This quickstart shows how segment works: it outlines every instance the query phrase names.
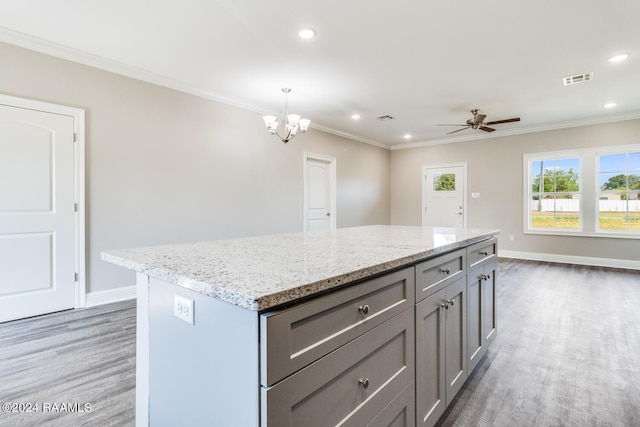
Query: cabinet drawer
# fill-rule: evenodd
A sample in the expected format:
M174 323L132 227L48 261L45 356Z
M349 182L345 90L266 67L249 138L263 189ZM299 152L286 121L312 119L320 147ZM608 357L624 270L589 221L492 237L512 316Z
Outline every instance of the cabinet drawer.
M419 301L443 288L461 277L465 275L466 255L465 249L461 249L456 251L433 258L416 265L416 301Z
M410 308L285 379L272 387L261 387L262 425L279 427L296 426L310 427L335 425L360 427L368 424L414 380L414 310Z
M416 400L415 399L415 382L412 381L405 389L376 416L373 420L366 424L367 427L415 427L416 422L415 409Z
M391 318L414 304L414 268L410 267L359 284L348 287L294 307L262 314L260 320L261 385L270 386L327 354L376 326Z
M497 238L490 238L490 239L482 241L467 247L467 266L469 269L478 266L483 263L490 260L495 260L497 257Z

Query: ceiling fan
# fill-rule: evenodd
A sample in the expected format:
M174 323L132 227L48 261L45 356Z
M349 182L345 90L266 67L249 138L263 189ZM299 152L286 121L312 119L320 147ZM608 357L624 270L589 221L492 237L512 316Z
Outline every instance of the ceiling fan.
M484 120L486 116L485 114L479 114L479 109L475 109L470 111L473 115L473 118L466 121L466 124L439 124L436 126L462 126L462 128L446 133L450 134L464 130L469 128L482 130L486 132L492 132L497 130L488 126L499 124L521 121L519 117L507 119L488 122L485 123Z

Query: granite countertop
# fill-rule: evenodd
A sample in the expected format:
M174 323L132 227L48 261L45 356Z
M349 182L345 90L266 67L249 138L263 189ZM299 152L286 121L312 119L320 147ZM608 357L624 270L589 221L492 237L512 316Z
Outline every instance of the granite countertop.
M325 231L286 234L108 251L101 253L101 259L138 272L251 310L260 311L283 304L357 280L483 240L499 233L498 230L439 228L379 225L348 228Z

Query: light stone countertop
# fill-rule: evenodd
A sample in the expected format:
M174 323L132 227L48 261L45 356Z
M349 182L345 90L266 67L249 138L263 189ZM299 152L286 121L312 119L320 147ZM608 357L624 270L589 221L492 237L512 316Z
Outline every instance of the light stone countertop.
M286 234L108 251L101 254L103 260L135 271L248 309L261 311L389 270L409 264L483 240L498 234L500 230L461 229L379 225L348 228L325 231Z

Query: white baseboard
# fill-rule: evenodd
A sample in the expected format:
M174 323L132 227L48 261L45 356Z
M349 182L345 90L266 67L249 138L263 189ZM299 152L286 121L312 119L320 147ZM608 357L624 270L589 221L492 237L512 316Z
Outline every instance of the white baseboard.
M605 267L640 270L640 261L614 259L590 257L574 256L570 256L554 254L537 253L514 251L508 251L498 250L498 257L538 261L553 262L571 264Z
M136 299L136 285L121 287L102 291L90 292L86 293L86 307L94 306L116 302L132 299Z

